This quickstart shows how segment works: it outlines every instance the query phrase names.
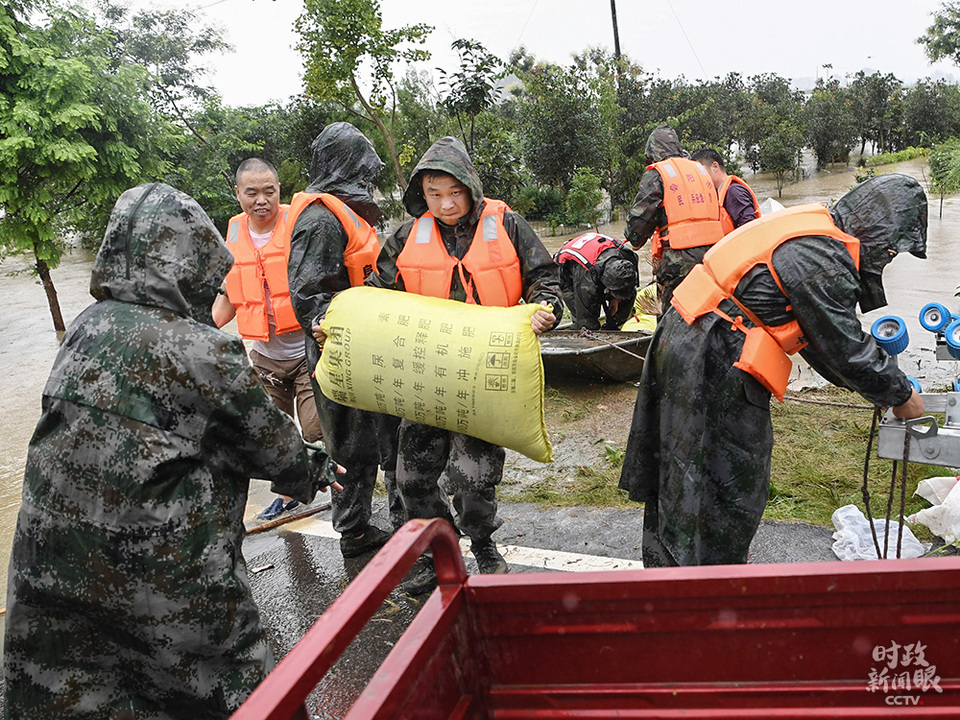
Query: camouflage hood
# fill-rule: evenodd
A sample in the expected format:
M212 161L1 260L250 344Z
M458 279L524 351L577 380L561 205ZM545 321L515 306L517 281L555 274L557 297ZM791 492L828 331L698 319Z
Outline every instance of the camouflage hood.
M659 162L672 157L687 157L686 153L682 149L676 131L668 125L662 124L653 130L649 136L645 148L645 153L648 164Z
M453 176L470 191L473 206L467 220L471 224L476 222L482 210L483 193L481 180L463 144L459 139L449 136L437 140L425 153L411 174L410 181L403 195L403 202L408 213L415 217L423 215L428 209L423 193L421 178L423 171L441 171Z
M326 126L312 144L312 156L307 193L329 193L341 199L371 224L375 224L382 214L373 197L373 182L384 166L370 140L354 126L347 122L337 122Z
M926 258L927 216L927 199L921 186L914 178L901 174L889 174L869 179L854 188L836 202L830 212L837 226L860 240L861 310L865 312L887 305L882 284L882 271L896 254L907 252L919 258Z
M114 206L103 241L93 267L90 288L91 294L98 300L111 299L128 303L161 307L212 325L211 308L219 288L234 261L212 221L193 198L164 183L142 184L124 192Z

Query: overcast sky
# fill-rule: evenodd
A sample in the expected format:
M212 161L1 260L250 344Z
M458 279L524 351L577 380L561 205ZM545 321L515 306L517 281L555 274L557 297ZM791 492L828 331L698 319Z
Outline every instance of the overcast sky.
M960 76L960 70L947 62L930 65L916 40L932 22L932 14L942 6L941 0L915 0L894 6L883 0L809 0L787 4L776 0L724 2L713 0L616 0L621 50L648 71L666 78L711 79L737 71L745 77L770 72L801 82L825 74L824 64L832 65L831 73L841 78L860 70L889 72L908 83L922 77ZM456 70L456 56L448 49L455 38L468 38L481 42L489 50L505 60L512 49L523 44L535 57L567 65L572 55L592 46L614 47L610 0L381 0L385 28L425 22L435 27L426 47L434 57L425 67ZM206 22L221 27L236 53L206 60L213 73L207 79L220 90L227 105L260 105L272 100L282 101L301 91L301 58L293 47L298 39L292 28L303 7L299 0L195 0L175 6L195 8ZM170 0L153 0L151 7L171 6Z

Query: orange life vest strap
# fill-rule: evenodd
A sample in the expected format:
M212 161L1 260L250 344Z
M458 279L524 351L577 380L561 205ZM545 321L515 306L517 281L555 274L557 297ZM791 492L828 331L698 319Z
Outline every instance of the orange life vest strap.
M461 261L447 252L434 217L428 212L415 220L404 247L396 261L399 276L403 278L405 289L410 292L445 299L449 296L455 267L466 294L467 303L475 303L474 290L482 305L509 307L518 304L522 296L522 279L519 259L514 246L503 225L503 218L509 207L500 200L485 199L485 204L470 246Z
M735 297L734 292L741 279L756 265L766 265L782 292L783 288L772 262L772 254L782 244L792 238L812 235L831 237L843 243L858 267L859 263L859 241L835 227L827 209L817 203L777 211L736 229L707 251L702 264L695 266L675 290L671 302L688 324L711 311L736 325L737 324L718 308L722 300L731 299L756 327L743 329L747 336L743 351L735 366L750 373L782 401L792 365L788 356L800 350L807 344L798 321L794 319L779 326L765 326Z
M718 197L720 209L720 220L724 235L727 235L735 229L734 222L729 213L724 206L725 198L730 187L735 183L739 184L748 191L752 200L756 217L760 217L760 208L755 194L746 182L739 177L734 175L728 175L727 178L718 190Z
M348 240L344 255L344 262L351 286L363 285L366 277L376 270L376 265L380 250L376 230L360 217L341 200L330 193L314 193L300 192L295 194L291 202L289 224L291 231L300 215L306 207L320 201L336 216L347 235Z

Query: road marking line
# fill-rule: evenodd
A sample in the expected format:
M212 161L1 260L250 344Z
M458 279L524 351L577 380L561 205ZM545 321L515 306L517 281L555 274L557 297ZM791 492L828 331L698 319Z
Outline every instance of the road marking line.
M579 572L605 570L640 569L643 565L641 561L519 546L498 544L499 549L507 561L512 564L551 570ZM334 539L339 539L340 535L333 530L331 521L313 516L281 526L284 530L299 532L303 534ZM470 548L470 539L460 538L460 550L466 555Z

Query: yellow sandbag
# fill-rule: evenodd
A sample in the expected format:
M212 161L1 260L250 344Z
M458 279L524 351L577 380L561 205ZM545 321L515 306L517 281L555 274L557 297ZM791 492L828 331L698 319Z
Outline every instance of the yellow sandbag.
M657 315L649 314L649 308L658 304L656 293L658 288L655 283L651 283L638 291L634 306L634 313L624 324L620 330L625 332L646 331L651 332L655 331L658 319Z
M315 374L324 395L344 405L389 414L479 438L515 450L539 462L552 462L552 452L544 421L544 380L539 340L529 325L538 305L521 305L508 308L486 307L371 287L354 287L335 296L321 325L327 337Z

